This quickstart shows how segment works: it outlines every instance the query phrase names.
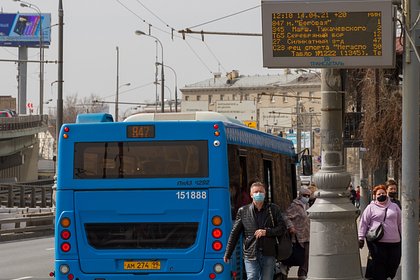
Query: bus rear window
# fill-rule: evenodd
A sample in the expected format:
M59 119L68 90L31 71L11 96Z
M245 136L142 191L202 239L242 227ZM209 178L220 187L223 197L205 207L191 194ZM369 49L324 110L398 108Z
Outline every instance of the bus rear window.
M154 142L109 142L75 143L74 150L74 179L104 179L127 178L189 178L208 177L208 152L207 141L156 141Z
M147 223L128 223L86 224L85 229L88 241L91 246L97 249L183 249L191 247L195 242L197 236L198 222L191 222L151 223Z

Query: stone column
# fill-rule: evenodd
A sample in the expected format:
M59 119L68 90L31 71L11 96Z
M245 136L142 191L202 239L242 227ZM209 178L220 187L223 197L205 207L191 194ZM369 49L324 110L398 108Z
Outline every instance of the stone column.
M351 179L350 174L345 171L343 155L343 140L342 135L343 131L342 112L343 97L340 70L332 69L322 69L322 98L321 131L322 161L321 170L314 175L314 181L318 189L316 202L308 211L311 222L310 237L310 251L308 280L334 279L347 280L363 280L358 243L356 219L360 211L349 201L347 189Z

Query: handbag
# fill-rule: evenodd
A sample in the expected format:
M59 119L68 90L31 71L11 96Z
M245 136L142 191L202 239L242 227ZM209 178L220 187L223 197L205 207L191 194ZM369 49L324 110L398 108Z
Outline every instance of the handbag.
M282 261L290 257L292 253L292 243L290 235L288 231L286 230L283 235L282 234L279 238L278 236L275 237L276 241L276 258L278 261ZM274 228L275 226L273 216L271 211L271 207L269 207L269 212L273 226Z
M383 221L375 228L370 228L367 232L365 237L367 241L374 242L381 240L384 234L384 230L383 223L385 221L387 213L387 209L386 207L385 214Z
M301 266L304 264L305 258L305 249L298 241L295 234L296 243L295 241L293 244L293 248L291 256L282 262L284 264L288 266L288 267L295 266Z

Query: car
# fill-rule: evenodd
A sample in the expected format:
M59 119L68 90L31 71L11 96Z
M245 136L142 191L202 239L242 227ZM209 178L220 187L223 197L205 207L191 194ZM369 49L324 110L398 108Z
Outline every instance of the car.
M14 111L7 109L3 110L0 110L0 118L10 118L14 116L15 115Z

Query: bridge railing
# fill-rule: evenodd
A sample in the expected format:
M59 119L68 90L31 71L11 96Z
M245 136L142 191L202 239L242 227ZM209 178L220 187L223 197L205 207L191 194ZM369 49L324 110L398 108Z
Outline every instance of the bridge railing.
M0 131L7 131L25 129L46 126L48 122L48 115L31 115L27 116L22 116L7 118L0 118Z
M45 182L46 184L39 185L31 184L20 184L16 183L10 184L0 184L0 206L11 208L16 207L22 207L20 208L29 207L33 208L38 207L45 208L49 207L53 207L53 182L51 181L49 182Z

